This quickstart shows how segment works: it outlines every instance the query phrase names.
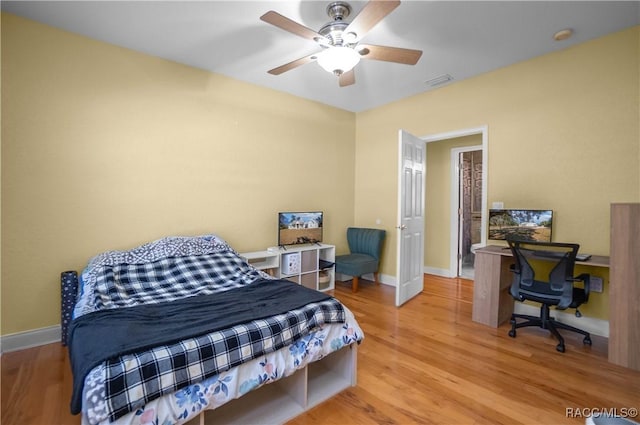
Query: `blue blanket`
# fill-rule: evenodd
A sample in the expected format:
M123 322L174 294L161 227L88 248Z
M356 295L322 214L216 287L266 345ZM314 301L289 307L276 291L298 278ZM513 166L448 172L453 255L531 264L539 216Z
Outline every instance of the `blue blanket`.
M85 377L92 368L109 359L194 337L248 322L281 314L308 304L332 299L328 295L285 280L260 280L255 283L221 293L187 298L169 302L93 312L79 317L72 322L69 331L69 349L73 378L73 391L70 411L74 414L80 413L82 392Z

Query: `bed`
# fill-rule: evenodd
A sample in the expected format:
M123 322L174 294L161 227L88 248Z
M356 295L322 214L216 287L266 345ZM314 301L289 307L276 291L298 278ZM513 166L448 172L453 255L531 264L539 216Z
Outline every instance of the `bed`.
M163 425L190 423L282 423L356 383L357 345L365 338L352 313L334 297L284 280L274 278L252 267L222 239L212 234L194 237L171 237L158 240L127 251L109 251L93 257L76 282L63 278L63 342L68 345L73 378L72 413L81 415L82 424Z

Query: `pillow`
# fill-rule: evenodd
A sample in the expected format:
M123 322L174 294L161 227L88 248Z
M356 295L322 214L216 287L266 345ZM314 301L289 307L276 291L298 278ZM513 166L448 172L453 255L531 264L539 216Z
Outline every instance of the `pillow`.
M78 299L74 311L73 317L78 317L98 309L96 302L100 299L103 304L107 306L108 302L103 295L97 292L97 285L114 266L150 264L170 258L208 255L216 253L227 253L238 258L249 267L254 269L243 261L235 251L220 237L211 234L193 237L185 236L173 236L160 239L129 250L119 251L107 251L92 258L82 273L79 280Z

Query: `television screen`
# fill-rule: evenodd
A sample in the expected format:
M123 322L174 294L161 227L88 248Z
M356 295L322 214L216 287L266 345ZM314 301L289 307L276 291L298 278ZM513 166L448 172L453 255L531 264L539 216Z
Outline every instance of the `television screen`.
M508 236L512 236L522 240L550 242L552 234L553 210L534 210L512 209L491 209L489 212L489 233L488 238L491 240L506 240Z
M323 212L281 212L278 214L279 218L278 246L301 244L318 243L322 242L323 230Z

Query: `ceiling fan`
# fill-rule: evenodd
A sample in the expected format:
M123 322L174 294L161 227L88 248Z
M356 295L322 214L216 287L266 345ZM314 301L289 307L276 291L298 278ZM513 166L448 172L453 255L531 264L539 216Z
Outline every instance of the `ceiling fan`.
M416 64L422 54L420 50L365 44L359 44L360 40L380 21L400 5L400 1L378 1L372 0L367 3L351 23L344 21L350 14L352 9L348 2L338 1L330 3L325 11L332 20L326 24L317 32L294 21L272 10L261 16L261 20L298 36L316 42L322 50L267 71L273 75L278 75L310 62L317 61L321 67L339 77L339 85L343 87L355 84L355 77L354 68L361 58L412 65Z

